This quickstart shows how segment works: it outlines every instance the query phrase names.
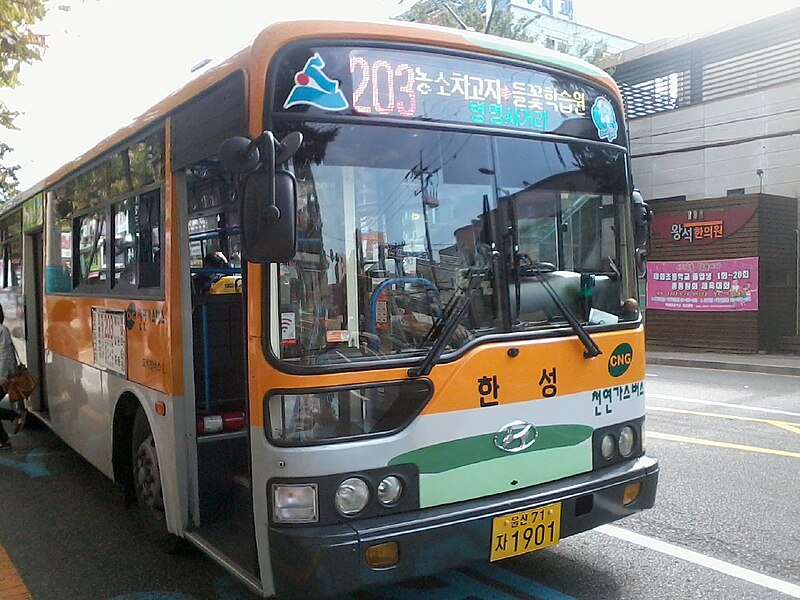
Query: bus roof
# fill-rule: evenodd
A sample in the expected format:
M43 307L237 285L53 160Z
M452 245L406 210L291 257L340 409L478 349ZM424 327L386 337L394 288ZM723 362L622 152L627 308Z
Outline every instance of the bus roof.
M470 31L404 22L373 23L353 21L306 20L277 22L268 26L245 47L223 62L211 68L169 95L132 121L12 200L2 211L7 212L42 190L52 186L84 167L106 152L162 119L193 98L237 70L244 68L255 81L265 81L268 64L275 51L287 43L308 39L346 39L419 44L435 47L481 53L520 60L555 69L586 78L608 89L622 102L618 89L612 78L602 70L580 59L535 45Z

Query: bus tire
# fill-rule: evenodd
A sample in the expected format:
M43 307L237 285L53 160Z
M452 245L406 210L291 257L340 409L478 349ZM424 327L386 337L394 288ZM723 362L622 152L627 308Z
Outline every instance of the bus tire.
M172 554L180 552L184 546L184 540L168 531L162 489L158 456L151 429L144 410L139 406L134 419L132 437L132 447L133 483L135 500L134 505L135 516L154 543L165 552Z

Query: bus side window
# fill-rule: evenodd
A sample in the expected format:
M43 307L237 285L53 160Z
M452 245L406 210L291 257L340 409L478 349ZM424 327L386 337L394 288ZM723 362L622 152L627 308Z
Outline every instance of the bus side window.
M113 238L114 273L113 286L118 287L135 287L144 288L159 287L161 282L160 223L160 190L153 190L144 194L127 199L113 206L114 240Z

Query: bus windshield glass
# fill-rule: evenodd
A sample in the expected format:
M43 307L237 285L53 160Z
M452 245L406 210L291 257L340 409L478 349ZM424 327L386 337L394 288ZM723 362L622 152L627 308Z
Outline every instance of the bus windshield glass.
M288 123L278 133L300 128L306 139L291 165L298 182L298 238L296 260L280 265L271 310L280 324L280 335L273 336L273 350L280 357L297 365L318 365L424 357L434 342L442 321L469 286L470 302L444 351L452 351L479 337L508 332L549 332L561 328L566 336L573 334L544 284L549 286L583 325L609 325L639 318L636 311L626 310L624 290L631 288L624 247L628 230L625 158L623 149L590 141L539 139L407 127L305 122L300 125Z

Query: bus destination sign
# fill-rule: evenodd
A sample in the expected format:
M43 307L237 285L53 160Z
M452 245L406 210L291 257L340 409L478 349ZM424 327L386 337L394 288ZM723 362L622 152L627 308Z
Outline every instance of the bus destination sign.
M463 124L537 132L554 133L624 144L624 132L620 126L621 116L608 93L578 78L495 62L423 52L369 48L305 48L292 50L292 56L276 84L275 110L299 112L311 117L319 113L354 115L368 117L388 117Z

